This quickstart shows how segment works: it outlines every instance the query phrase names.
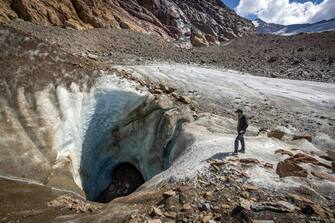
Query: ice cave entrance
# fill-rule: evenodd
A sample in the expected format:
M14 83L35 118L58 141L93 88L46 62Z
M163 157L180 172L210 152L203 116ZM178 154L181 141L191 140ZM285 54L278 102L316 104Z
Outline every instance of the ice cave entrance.
M60 99L59 106L64 118L56 135L56 146L61 158L69 156L72 161L73 176L74 180L82 189L88 200L106 203L116 198L130 194L146 181L161 172L169 166L170 154L179 131L175 124L179 122L177 111L170 100L164 97L161 99L148 93L136 90L136 84L112 75L108 75L98 78L88 92L82 91L80 87L74 84L69 92L68 88L59 87L56 97Z
M95 202L107 203L118 197L125 196L130 194L133 192L145 182L143 177L141 173L133 164L129 163L121 163L114 168L111 173L111 182L105 190L101 192L101 194L96 198Z

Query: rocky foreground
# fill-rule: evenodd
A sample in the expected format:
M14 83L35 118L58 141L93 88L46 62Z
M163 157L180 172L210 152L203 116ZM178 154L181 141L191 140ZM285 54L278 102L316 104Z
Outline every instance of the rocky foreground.
M157 223L188 222L210 223L221 222L295 222L300 221L333 222L335 215L334 191L325 189L317 192L306 187L284 188L279 184L274 188L263 187L250 182L252 179L251 172L263 167L270 174L279 175L282 179L289 178L303 181L308 178L317 177L320 182L326 180L335 183L335 162L331 166L327 164L330 157L325 156L314 158L314 153L308 154L301 151L294 151L279 149L274 152L283 159L275 166L267 162L253 158L240 158L235 156L225 159L207 159L208 166L198 173L196 179L161 185L152 191L140 190L127 197L117 199L107 205L88 202L69 194L56 197L57 193L39 186L26 186L8 181L7 185L11 184L17 191L6 194L0 193L1 198L7 199L11 196L20 197L20 187L26 188L30 194L41 192L46 195L34 210L26 210L39 199L29 196L24 206L21 202L14 208L9 201L1 205L7 208L7 212L0 212L0 222L13 222L17 221L30 222L43 220L50 221L55 217L54 222L71 221L79 218L81 222L94 222ZM313 171L308 173L307 169L318 167L326 167L320 171ZM6 181L0 180L2 186Z
M150 211L143 214L133 214L125 221L134 222L146 222L150 223L169 222L202 222L206 223L223 222L257 222L261 221L276 222L286 222L309 221L331 222L334 221L334 195L332 191L324 191L325 195L321 197L306 188L301 187L295 190L269 190L261 188L247 182L250 177L247 172L256 166L260 168L265 168L270 172L274 172L273 165L256 159L232 157L225 160L208 160L210 166L206 173L202 173L197 176L197 180L189 182L183 182L164 192ZM303 153L296 153L294 156L292 152L283 150L277 150L276 153L280 153L285 157L290 156L277 164L276 173L283 177L293 176L298 177L307 177L307 172L297 164L302 163L306 163L309 165L323 165L320 162L310 156ZM334 176L330 174L312 172L314 176L335 182ZM331 174L332 167L334 172L334 167L327 166Z

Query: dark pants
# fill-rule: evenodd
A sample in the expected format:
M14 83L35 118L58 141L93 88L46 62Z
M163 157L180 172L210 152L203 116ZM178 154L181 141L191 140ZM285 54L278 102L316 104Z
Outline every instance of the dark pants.
M238 152L239 142L240 141L242 149L241 147L241 151L245 151L245 147L244 134L239 133L236 138L235 141L235 151L233 152Z

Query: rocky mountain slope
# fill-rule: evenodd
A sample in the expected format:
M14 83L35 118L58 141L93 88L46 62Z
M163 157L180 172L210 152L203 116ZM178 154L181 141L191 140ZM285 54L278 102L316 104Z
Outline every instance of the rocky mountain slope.
M310 23L304 24L300 24L286 25L288 26L271 23L267 23L261 19L257 19L253 21L253 22L255 26L258 33L263 33L279 35L293 35L301 33L306 33L321 32L335 30L335 19L325 20L319 22L308 24Z
M114 64L135 64L152 63L155 61L166 61L191 64L193 63L231 69L251 73L255 75L271 77L328 82L335 82L335 50L334 46L335 31L331 32L304 34L291 36L259 35L252 35L245 38L237 38L224 45L218 47L214 46L188 49L185 49L175 46L174 42L167 42L158 37L145 35L127 30L99 29L81 30L83 31L64 29L57 27L45 27L26 22L11 22L7 25L51 44L73 54L84 56L87 58Z
M210 44L217 45L221 42L241 36L247 35L254 32L254 27L251 22L241 17L217 0L204 1L194 0L190 1L182 0L112 0L108 1L102 0L73 0L51 1L35 0L31 1L23 0L0 0L0 22L6 22L18 18L38 24L46 26L59 26L80 29L100 28L129 29L138 32L157 35L167 40L174 39L178 40L187 45L191 43L196 46L204 46Z

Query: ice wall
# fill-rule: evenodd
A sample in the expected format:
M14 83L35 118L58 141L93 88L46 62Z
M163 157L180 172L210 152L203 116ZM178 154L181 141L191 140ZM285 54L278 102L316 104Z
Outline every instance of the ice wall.
M33 179L46 183L54 181L57 175L56 185L68 184L68 180L58 174L71 176L76 184L85 191L88 198L93 199L98 196L100 192L106 188L110 182L112 169L120 162L129 162L136 166L143 175L145 181L164 169L164 150L173 134L175 123L177 122L176 113L172 106L161 107L158 99L146 91L140 92L136 83L115 76L102 73L100 77L96 79L94 85L88 88L86 83L80 84L73 83L68 86L51 84L44 89L36 91L29 91L23 88L15 89L7 88L13 99L1 97L0 136L1 157L0 162L0 174Z

